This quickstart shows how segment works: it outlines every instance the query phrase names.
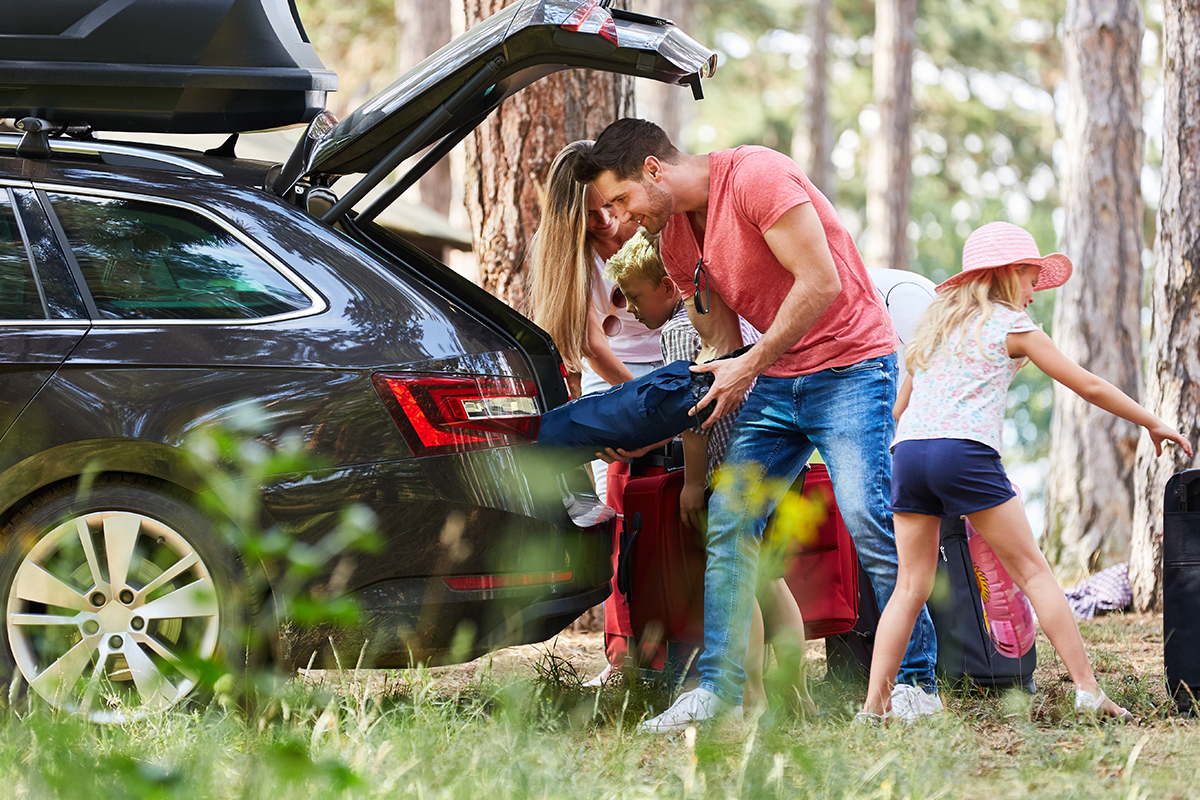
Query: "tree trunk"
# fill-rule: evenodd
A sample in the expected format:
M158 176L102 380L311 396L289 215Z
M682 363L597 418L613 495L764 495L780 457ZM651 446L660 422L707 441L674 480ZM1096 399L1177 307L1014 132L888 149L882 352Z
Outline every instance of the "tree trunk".
M540 221L539 198L547 170L556 154L568 142L597 136L612 120L633 114L632 79L596 71L572 70L545 77L508 100L466 138L466 176L465 199L474 236L474 251L478 260L482 287L522 312L526 307L523 269L529 241ZM501 10L512 0L465 0L467 28Z
M874 101L880 117L880 126L871 144L871 167L867 176L867 266L906 269L908 265L908 247L907 228L909 217L911 162L912 69L916 0L879 0L876 4L876 25L873 62Z
M1164 113L1162 185L1152 292L1152 325L1146 372L1145 406L1166 422L1176 427L1196 446L1200 413L1200 271L1200 204L1200 9L1193 0L1170 0L1164 3ZM1143 435L1138 444L1133 535L1130 575L1135 607L1141 610L1161 608L1162 510L1166 479L1181 469L1200 467L1200 458L1189 461L1178 447L1166 446L1163 456L1157 458L1149 438Z
M1063 250L1074 260L1075 276L1057 292L1053 329L1056 344L1064 354L1137 400L1141 395L1142 339L1140 321L1142 279L1143 215L1140 180L1144 134L1141 113L1141 45L1145 27L1141 0L1069 0L1064 21L1064 50L1068 92L1064 139L1063 200L1065 219ZM1051 448L1044 546L1050 561L1057 564L1065 577L1077 577L1128 558L1134 500L1134 464L1140 429L1090 404L1056 383L1051 428Z
M676 146L684 151L683 132L685 127L692 117L695 106L690 90L682 87L651 80L635 81L636 115L654 122L664 130ZM637 10L646 14L671 20L683 31L691 31L694 17L693 0L646 0Z
M835 194L831 164L832 132L827 103L828 66L829 0L810 0L807 24L811 45L808 62L808 77L802 123L797 126L792 148L794 157L814 185L833 202Z
M395 15L400 29L398 37L398 73L403 75L452 39L451 11L449 2L431 2L427 0L395 0ZM449 214L451 201L451 159L443 158L418 180L417 186L421 202L443 215Z

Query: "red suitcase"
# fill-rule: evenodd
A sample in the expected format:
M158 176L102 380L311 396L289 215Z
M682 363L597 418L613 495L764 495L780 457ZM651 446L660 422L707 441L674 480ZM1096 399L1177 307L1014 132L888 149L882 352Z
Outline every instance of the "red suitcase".
M688 641L688 653L702 641L702 610L699 619L699 634L685 641L667 634L656 620L669 615L659 610L670 599L638 589L636 604L631 605L627 592L632 569L631 557L642 548L633 545L641 541L652 542L645 550L646 563L640 567L639 576L649 578L664 562L653 543L661 542L663 530L683 531L679 515L679 496L684 470L675 467L675 461L681 462L681 456L669 450L640 459L632 466L625 462L612 463L608 468L606 502L617 512L617 523L614 527L612 594L604 605L606 652L610 664L623 664L631 640L640 641L642 646L638 664L654 669L662 669L669 654L665 642ZM704 556L699 537L689 528L684 536L677 535L669 538L676 546L685 540L693 545L694 554L677 562L691 565L688 571L700 578L699 595L702 609ZM632 617L634 608L644 609L635 628ZM660 514L673 512L673 519L665 523L659 519ZM633 502L633 515L626 515L628 502ZM678 652L685 658L680 648L670 647L672 657Z
M622 666L627 652L627 643L633 632L630 626L628 604L625 596L618 586L618 576L622 549L621 544L624 537L623 494L629 475L629 465L623 461L608 465L606 484L606 502L617 514L613 530L611 595L604 603L604 624L606 656L609 664L618 667Z
M634 464L632 477L627 465L617 463L609 468L609 501L622 517L615 550L614 593L606 608L606 638L611 646L622 647L625 637L632 637L655 650L646 654L658 666L666 653L655 645L663 641L685 656L702 643L705 551L701 535L681 524L678 505L683 476L682 469L666 469L661 460L653 465ZM802 485L805 498L821 498L827 515L812 539L794 545L785 562L785 579L803 614L807 638L823 638L851 630L857 618L859 591L858 555L837 509L826 467L813 464Z
M827 469L824 464L812 464L804 481L803 495L809 499L820 499L826 507L826 519L817 529L815 539L798 546L787 561L785 580L804 617L806 638L823 638L847 632L853 628L858 617L859 581L858 557L853 542L839 513Z
M705 551L702 535L681 521L679 502L684 477L682 468L655 475L630 477L623 496L626 537L622 543L624 570L618 572L626 598L631 630L637 638L699 645L703 640L703 619Z

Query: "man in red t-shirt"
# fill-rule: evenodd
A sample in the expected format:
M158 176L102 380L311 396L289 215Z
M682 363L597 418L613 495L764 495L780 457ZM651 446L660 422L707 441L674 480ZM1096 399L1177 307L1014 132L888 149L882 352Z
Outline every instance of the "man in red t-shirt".
M575 179L592 185L622 220L634 219L653 233L661 232L664 263L673 281L684 290L693 326L722 354L742 346L737 316L741 315L764 335L742 356L692 368L714 374L714 385L698 406L714 405L706 426L737 406L754 383L727 451L726 464L736 466L714 487L706 533L708 557L705 578L705 649L699 661L701 687L680 696L669 710L642 725L648 731L671 731L726 712L739 713L760 543L767 517L817 448L829 469L840 509L882 608L893 592L896 575L896 548L888 509L896 382L895 332L851 238L829 202L789 158L763 147L742 147L700 156L681 154L656 124L625 118L609 126L576 164ZM929 615L923 611L914 630L893 695L893 711L908 720L943 710L935 684L936 641ZM750 513L747 497L766 497L762 513Z

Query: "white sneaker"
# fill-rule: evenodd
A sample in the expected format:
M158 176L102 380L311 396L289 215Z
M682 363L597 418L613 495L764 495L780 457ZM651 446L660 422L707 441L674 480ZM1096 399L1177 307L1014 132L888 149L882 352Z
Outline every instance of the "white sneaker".
M563 500L568 514L575 525L579 527L589 527L613 519L616 515L614 510L593 496L570 493Z
M583 688L598 688L603 686L613 673L615 668L610 664L606 664L605 668L597 675L582 684Z
M739 722L742 718L743 707L723 699L708 689L701 687L680 695L672 706L656 717L641 724L638 730L654 733L661 733L683 730L690 726L726 715Z
M1099 688L1098 695L1076 687L1074 706L1077 715L1090 718L1099 718L1106 715L1100 708L1107 698L1104 690ZM1114 703L1119 712L1110 715L1119 719L1132 719L1132 714L1128 710Z
M896 684L893 689L891 697L892 712L903 721L909 723L916 722L920 717L940 715L944 710L944 706L938 694L930 694L917 687L907 684Z

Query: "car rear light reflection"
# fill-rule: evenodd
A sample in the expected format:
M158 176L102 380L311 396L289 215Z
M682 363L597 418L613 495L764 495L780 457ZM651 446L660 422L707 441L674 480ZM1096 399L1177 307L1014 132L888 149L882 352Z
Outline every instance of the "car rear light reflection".
M438 455L519 444L536 440L540 421L536 400L537 392L533 382L504 377L478 376L452 376L425 374L380 373L373 376L373 383L415 456Z
M502 575L470 576L447 578L442 579L450 589L457 591L473 591L515 587L544 585L571 581L573 577L572 571L549 573Z
M616 25L608 9L602 6L599 0L586 0L575 9L560 26L562 29L584 33L598 34L616 46L618 42Z

